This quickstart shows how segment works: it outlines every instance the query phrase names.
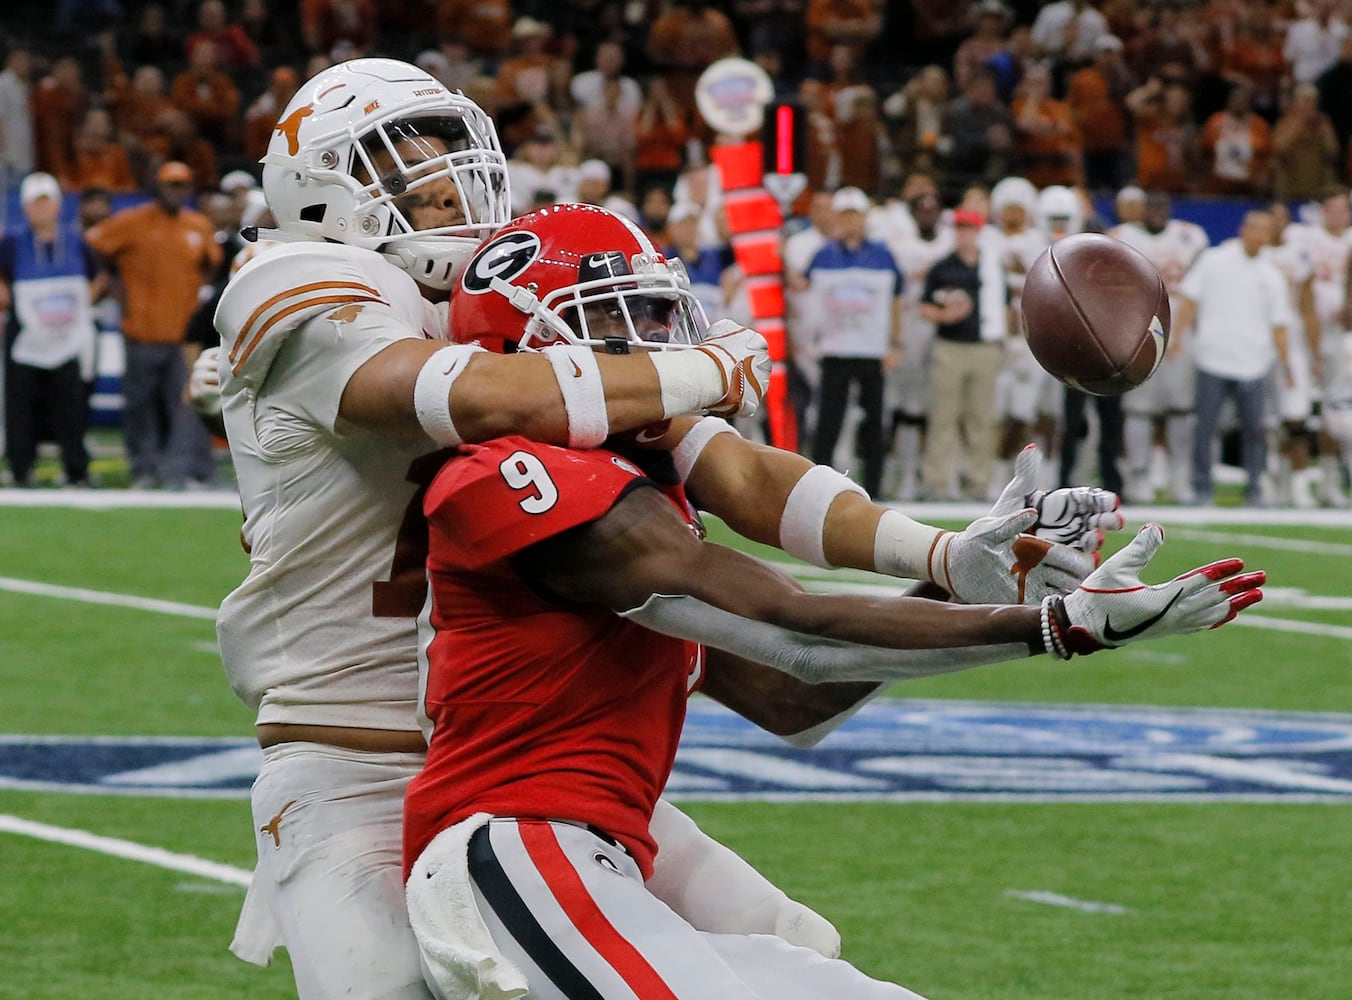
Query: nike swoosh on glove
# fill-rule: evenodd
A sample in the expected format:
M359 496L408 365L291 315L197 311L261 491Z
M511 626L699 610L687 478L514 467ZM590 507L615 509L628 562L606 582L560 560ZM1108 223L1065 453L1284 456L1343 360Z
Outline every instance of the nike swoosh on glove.
M767 342L761 334L730 319L722 319L710 326L697 349L705 353L719 365L723 375L725 391L723 398L705 411L709 415L725 417L754 415L760 407L769 383L771 368Z
M1044 631L1051 630L1047 639L1054 652L1064 658L1139 641L1215 628L1234 619L1241 611L1261 601L1266 575L1262 570L1245 573L1242 559L1226 558L1194 569L1162 584L1146 585L1139 577L1162 544L1165 530L1157 524L1146 524L1123 549L1108 559L1067 597L1049 597L1044 605Z

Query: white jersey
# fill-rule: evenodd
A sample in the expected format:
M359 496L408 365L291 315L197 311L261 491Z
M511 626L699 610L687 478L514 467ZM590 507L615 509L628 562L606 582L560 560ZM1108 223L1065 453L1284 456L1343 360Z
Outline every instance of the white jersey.
M1156 268L1170 296L1171 309L1176 313L1178 308L1178 287L1198 255L1211 244L1204 229L1196 224L1171 218L1160 232L1152 233L1139 224L1124 224L1113 227L1107 233L1141 252Z
M409 617L376 617L372 602L390 598L378 585L405 569L417 585L424 573L422 546L406 551L398 536L416 487L406 479L414 459L435 449L429 440L403 442L343 424L337 412L346 383L365 362L395 341L412 337L443 337L444 321L407 274L374 252L330 243L279 244L258 254L229 281L215 316L222 339L222 404L244 512L243 540L250 551L249 576L222 602L217 627L224 668L239 698L258 711L257 722L416 730L417 665L416 606ZM395 565L397 556L407 555L410 566Z
M1313 293L1316 312L1322 324L1340 325L1346 294L1346 285L1349 253L1352 253L1352 227L1339 234L1331 233L1321 225L1291 225L1286 232L1289 239L1303 247L1309 258L1313 274Z
M1026 275L1034 263L1051 242L1050 236L1040 228L1029 226L1017 232L1010 233L993 226L988 226L982 229L982 243L1000 256L1005 272L1012 305L1017 306L1021 296Z
M903 275L903 364L909 364L913 359L914 349L924 347L933 336L934 324L921 316L919 306L928 272L936 262L952 253L954 248L954 236L950 227L937 228L932 239L925 239L919 232L890 240L886 243Z

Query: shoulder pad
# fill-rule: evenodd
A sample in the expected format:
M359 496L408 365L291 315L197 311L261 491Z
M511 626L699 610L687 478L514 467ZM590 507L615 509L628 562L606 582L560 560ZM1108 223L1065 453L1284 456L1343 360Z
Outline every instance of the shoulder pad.
M315 317L346 304L375 303L391 306L422 298L411 278L372 251L331 243L278 243L260 250L230 280L221 297L213 322L220 333L230 376L260 386L288 334ZM416 305L415 317L421 316L421 304Z

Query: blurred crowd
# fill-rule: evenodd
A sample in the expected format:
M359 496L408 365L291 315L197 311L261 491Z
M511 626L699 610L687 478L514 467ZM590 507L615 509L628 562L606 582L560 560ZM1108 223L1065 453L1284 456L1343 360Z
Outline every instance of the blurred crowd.
M1211 241L1194 225L1181 251L1159 235L1178 231L1168 197L1217 197L1276 206L1270 256L1294 291L1265 392L1263 481L1246 485L1249 502L1341 503L1346 473L1329 419L1344 334L1348 237L1344 188L1352 167L1352 0L1052 0L725 0L406 0L252 0L143 3L127 0L16 1L0 23L0 185L23 210L6 224L11 244L43 197L56 201L89 251L63 270L88 282L90 329L115 329L125 337L129 452L138 485L190 488L213 481L209 442L183 423L178 395L197 347L211 341L208 306L241 246L237 231L264 218L258 164L281 112L302 81L334 62L372 53L407 59L492 113L509 160L514 212L558 201L591 201L628 215L689 263L709 313L749 319L724 220L710 132L694 108L695 80L717 58L738 54L761 65L777 91L807 111L806 192L792 205L784 246L799 448L819 460L855 468L872 491L891 499L985 497L1018 444L1037 438L1060 459L1058 471L1146 497L1204 503L1211 483L1198 475L1187 377L1165 402L1090 404L1039 380L1018 331L1020 276L1051 239L1087 228L1112 229L1155 260L1175 296L1192 261ZM19 323L12 315L9 333L6 406L6 477L30 481L32 439L71 440L13 349ZM137 193L175 222L153 240L146 222L108 224L114 201ZM1282 397L1289 346L1309 371L1309 413ZM895 278L864 283L892 306L863 305L850 275L892 267ZM15 309L15 248L0 246L3 305ZM92 347L41 362L76 366L86 387L93 378ZM63 479L87 482L88 461L71 442ZM874 335L841 340L843 325L818 318L850 314ZM163 300L157 281L175 288L173 308L142 311L136 303ZM965 291L928 280L936 263L947 281L972 283ZM185 252L166 256L164 239L181 240ZM175 294L182 286L199 289L200 303Z

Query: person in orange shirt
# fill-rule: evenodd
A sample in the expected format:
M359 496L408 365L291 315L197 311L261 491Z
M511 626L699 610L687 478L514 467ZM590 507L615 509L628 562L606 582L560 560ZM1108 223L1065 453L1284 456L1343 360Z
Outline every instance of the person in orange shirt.
M272 71L268 89L251 103L245 115L243 148L246 156L251 162L257 162L265 154L275 126L282 112L298 89L300 81L297 71L289 66L279 66Z
M825 65L829 60L832 48L838 45L845 45L853 51L856 57L861 57L868 44L878 36L882 26L879 5L870 0L810 0L806 14L807 38L807 55L810 63Z
M436 0L434 18L437 38L456 38L465 44L472 56L494 58L503 56L507 51L511 37L512 13L510 0Z
M1149 81L1129 94L1126 102L1135 122L1137 182L1142 188L1177 193L1188 190L1193 182L1196 138L1197 128L1191 113L1191 91L1180 83L1165 83L1158 77L1152 77Z
M1209 193L1229 195L1258 195L1266 192L1270 186L1272 146L1271 129L1267 122L1252 110L1250 88L1242 83L1232 87L1225 108L1212 114L1204 124L1199 140L1200 152L1208 167L1204 187Z
M136 189L136 182L127 150L115 137L111 116L104 109L91 109L85 116L75 136L73 158L69 171L59 178L63 187L68 190L78 191L90 187L102 188L112 192L130 192Z
M188 68L174 78L169 94L176 106L193 119L199 133L219 150L230 145L234 137L241 100L240 91L228 74L220 68L218 51L214 43L203 38L193 47Z
M1015 128L1015 148L1020 171L1038 189L1052 185L1077 186L1083 182L1082 147L1080 133L1068 105L1051 97L1051 72L1044 64L1033 64L1028 67L1012 105Z
M144 488L162 484L177 489L213 478L210 438L195 414L182 401L191 358L185 356L183 344L187 324L198 302L199 291L223 259L209 220L186 206L193 189L192 171L182 162L169 161L156 173L155 200L120 211L86 231L86 242L112 265L121 279L126 298L123 317L126 363L123 386L125 399L125 437L133 485Z
M1123 43L1114 35L1103 35L1094 42L1094 63L1072 74L1066 97L1082 139L1085 183L1092 190L1117 190L1125 183L1129 165L1128 126L1125 100L1132 87L1132 79L1122 60Z
M695 83L704 69L720 58L740 54L740 46L731 19L706 0L676 0L653 20L647 39L646 50L655 70L666 78L672 95L685 115L693 114Z
M31 92L37 169L58 177L68 171L73 153L73 135L88 103L88 97L78 60L72 56L63 56L53 62L51 71Z

